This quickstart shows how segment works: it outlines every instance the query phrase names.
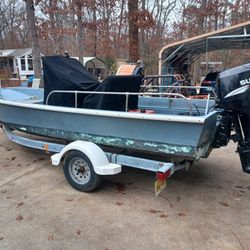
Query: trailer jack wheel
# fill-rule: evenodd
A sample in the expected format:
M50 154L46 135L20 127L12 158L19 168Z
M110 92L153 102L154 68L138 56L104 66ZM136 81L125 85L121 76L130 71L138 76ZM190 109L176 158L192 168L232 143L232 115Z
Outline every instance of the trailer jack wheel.
M101 176L95 173L93 166L91 162L87 156L83 153L79 151L70 151L66 156L65 158L63 167L65 176L67 180L71 185L71 186L80 191L85 192L90 192L94 190L100 186L101 182Z

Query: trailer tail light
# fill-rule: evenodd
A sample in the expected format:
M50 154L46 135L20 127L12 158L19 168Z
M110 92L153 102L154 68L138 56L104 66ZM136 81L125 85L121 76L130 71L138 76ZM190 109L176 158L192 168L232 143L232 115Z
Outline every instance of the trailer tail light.
M156 180L154 186L155 191L155 195L156 197L163 191L166 186L166 179L171 176L174 172L174 164L172 163L159 163L160 168L158 170L156 173Z
M169 171L163 172L157 172L156 175L156 179L160 181L164 181L165 180L169 177L170 177L171 173L171 169L167 170Z

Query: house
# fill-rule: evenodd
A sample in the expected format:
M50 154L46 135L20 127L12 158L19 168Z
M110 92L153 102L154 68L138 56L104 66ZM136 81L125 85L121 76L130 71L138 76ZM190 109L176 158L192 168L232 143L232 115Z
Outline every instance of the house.
M34 75L33 65L32 50L31 48L28 48L24 49L14 49L0 50L0 73L3 72L8 75L9 78L18 78L24 76L29 76ZM92 75L98 78L98 77L102 77L105 75L106 71L106 66L104 62L100 59L96 57L84 57L83 59L83 63L85 67L89 70ZM41 56L45 56L42 53ZM79 58L75 57L73 57L77 59Z
M0 70L4 70L8 73L10 77L27 76L33 75L34 74L33 65L32 50L31 48L27 48L25 49L14 49L0 50ZM43 56L43 54L40 55Z

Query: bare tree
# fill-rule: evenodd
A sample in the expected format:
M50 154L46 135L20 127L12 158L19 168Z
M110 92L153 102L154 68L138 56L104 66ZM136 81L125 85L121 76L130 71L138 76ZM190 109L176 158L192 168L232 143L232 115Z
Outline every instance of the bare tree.
M32 45L37 48L38 42L33 45L32 40L38 36L40 48L47 54L62 53L66 49L70 55L77 56L82 60L83 55L88 56L98 56L106 62L108 68L113 67L117 58L126 59L130 57L131 62L142 59L148 73L157 73L157 53L163 45L171 42L207 32L245 21L250 20L250 9L249 0L126 0L21 0L0 0L0 45L2 49L27 47ZM33 28L27 25L25 3L34 12L34 3L36 8L36 20L33 14ZM37 34L32 34L30 30L36 30ZM138 46L138 30L139 32L140 43ZM229 61L234 54L230 52ZM33 54L35 59L35 50ZM35 25L36 21L39 25Z
M78 48L78 52L79 60L83 65L84 48L84 39L83 26L83 22L82 18L83 12L84 1L80 0L75 0L76 9L77 21L77 34Z
M39 44L37 28L36 24L35 11L34 4L33 0L25 0L26 2L26 7L27 19L30 32L31 35L32 49L33 60L34 74L36 78L40 78L41 86L43 86L42 78L41 59L41 54Z
M138 0L128 0L128 14L129 34L129 59L130 61L135 63L139 58L139 41L138 22Z
M96 58L97 54L97 39L98 41L97 36L97 15L96 0L94 0L93 3L93 27L94 37L94 41L93 56L95 56Z
M25 7L22 0L9 0L3 0L1 1L0 2L0 46L2 49L7 48L17 48L22 47L23 42L26 46L27 42L27 38L25 38L25 34L24 33L28 30L25 30L24 25L25 20L24 16L25 12Z

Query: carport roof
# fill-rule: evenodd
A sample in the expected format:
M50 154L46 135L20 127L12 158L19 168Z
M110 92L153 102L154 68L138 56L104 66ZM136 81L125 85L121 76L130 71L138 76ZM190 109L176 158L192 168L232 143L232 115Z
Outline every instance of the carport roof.
M169 66L175 66L175 64L186 63L191 63L203 54L207 52L224 49L243 49L250 48L250 21L249 21L232 26L224 28L219 30L207 33L197 36L180 41L167 45L162 48L159 53L159 69L161 74L161 69L162 65L166 63Z

